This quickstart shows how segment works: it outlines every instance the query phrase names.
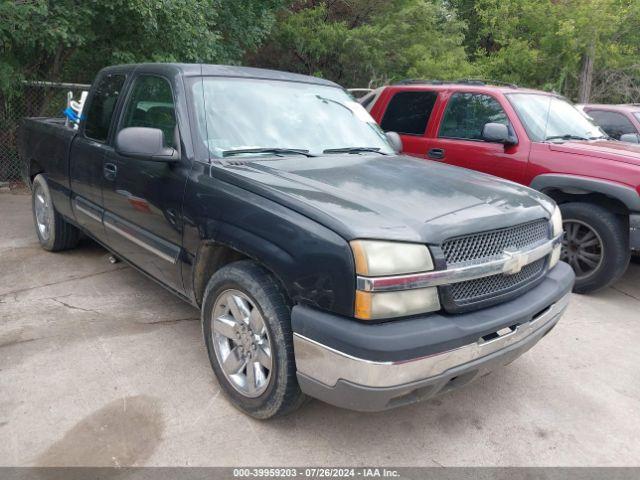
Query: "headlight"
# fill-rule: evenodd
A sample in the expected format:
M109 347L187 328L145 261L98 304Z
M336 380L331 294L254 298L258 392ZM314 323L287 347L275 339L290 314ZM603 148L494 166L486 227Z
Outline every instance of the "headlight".
M433 262L428 248L422 244L366 240L355 240L350 243L354 256L357 275L372 276L395 275L434 270Z
M431 255L427 247L421 244L368 240L355 240L350 243L354 257L357 276L366 277L389 277L433 270L434 266ZM440 310L439 296L436 287L389 291L385 292L356 290L356 294L354 314L356 318L363 320L372 320L408 316Z
M563 233L563 225L561 212L559 207L557 205L551 218L552 234L554 238ZM552 268L559 262L561 254L561 244L559 244L554 247L549 262L549 268Z

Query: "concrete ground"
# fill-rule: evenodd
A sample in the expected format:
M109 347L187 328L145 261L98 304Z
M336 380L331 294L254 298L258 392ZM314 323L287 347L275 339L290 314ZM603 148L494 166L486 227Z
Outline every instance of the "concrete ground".
M441 465L534 466L640 465L640 265L634 263L619 284L593 296L574 296L565 318L542 342L511 365L466 387L421 404L376 414L363 414L343 410L315 401L289 417L267 422L254 421L234 409L224 398L210 368L201 336L198 311L123 264L109 265L106 251L89 241L74 251L52 254L39 249L33 228L28 195L0 194L0 443L0 465L22 466L29 465L200 465L204 466L269 465L437 466Z

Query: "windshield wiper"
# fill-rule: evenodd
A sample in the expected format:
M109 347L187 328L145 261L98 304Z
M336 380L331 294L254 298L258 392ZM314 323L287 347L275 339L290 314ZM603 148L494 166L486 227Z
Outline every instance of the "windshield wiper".
M241 149L227 150L222 152L222 156L225 157L242 154L259 153L285 154L295 154L304 155L308 157L313 157L317 156L310 153L309 154L309 150L304 149L284 148L271 147L267 148L253 148Z
M381 152L379 147L343 147L341 148L335 148L327 149L323 150L323 153L351 153L372 152L379 153L383 155L387 155L387 153Z
M585 137L575 135L567 134L566 134L564 135L559 135L546 137L545 140L546 141L559 139L564 140L589 140Z

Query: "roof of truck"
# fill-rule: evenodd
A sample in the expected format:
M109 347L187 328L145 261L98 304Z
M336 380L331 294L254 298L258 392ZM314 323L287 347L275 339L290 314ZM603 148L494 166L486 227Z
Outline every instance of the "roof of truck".
M134 70L171 74L177 71L186 76L214 76L244 78L253 78L271 80L289 81L307 83L311 83L336 87L340 87L339 85L331 81L316 77L282 71L250 67L226 65L202 64L168 63L144 63L140 64L129 64L117 65L104 68L101 72L105 73L126 72Z

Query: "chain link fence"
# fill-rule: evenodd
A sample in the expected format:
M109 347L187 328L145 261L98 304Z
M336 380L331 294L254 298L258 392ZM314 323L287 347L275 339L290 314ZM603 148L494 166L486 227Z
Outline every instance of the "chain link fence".
M79 99L81 92L89 89L89 85L69 83L43 82L26 82L15 88L8 94L0 93L0 183L20 181L23 170L17 149L17 133L22 119L26 117L62 117L67 104L67 96L69 91L73 92L74 99Z

